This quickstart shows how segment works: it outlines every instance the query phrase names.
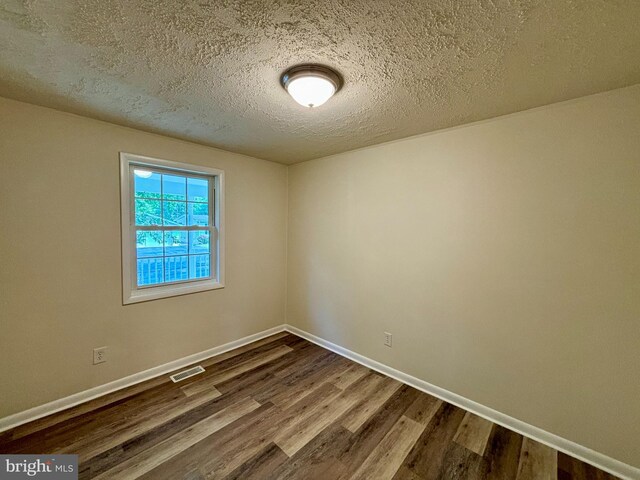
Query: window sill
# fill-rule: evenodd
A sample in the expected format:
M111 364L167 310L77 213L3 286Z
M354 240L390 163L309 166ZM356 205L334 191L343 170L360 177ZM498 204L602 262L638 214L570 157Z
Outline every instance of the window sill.
M156 287L152 287L131 291L129 295L123 299L123 305L125 305L159 299L183 295L205 291L224 288L224 285L216 280L207 280L205 281L191 282L182 284L164 285Z

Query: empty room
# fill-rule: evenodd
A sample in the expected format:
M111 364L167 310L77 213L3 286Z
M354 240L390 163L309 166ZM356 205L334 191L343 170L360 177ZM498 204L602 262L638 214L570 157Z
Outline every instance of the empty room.
M0 0L0 479L285 480L640 480L640 1L631 0Z

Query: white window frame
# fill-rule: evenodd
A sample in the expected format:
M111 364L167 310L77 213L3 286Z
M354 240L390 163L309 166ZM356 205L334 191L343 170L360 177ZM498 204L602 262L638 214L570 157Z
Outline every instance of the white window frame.
M159 159L124 152L120 152L121 219L122 247L122 269L123 305L204 291L224 288L224 170ZM200 280L191 280L180 282L166 283L154 286L137 287L136 238L134 195L132 190L133 180L133 166L137 166L167 170L186 175L192 174L211 178L213 189L213 212L214 224L211 230L210 250L211 254L210 266L211 278Z

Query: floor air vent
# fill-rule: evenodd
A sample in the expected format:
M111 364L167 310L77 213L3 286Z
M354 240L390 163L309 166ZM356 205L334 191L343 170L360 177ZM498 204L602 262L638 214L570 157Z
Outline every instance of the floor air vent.
M185 379L201 373L206 370L201 366L197 366L170 376L171 380L176 383Z

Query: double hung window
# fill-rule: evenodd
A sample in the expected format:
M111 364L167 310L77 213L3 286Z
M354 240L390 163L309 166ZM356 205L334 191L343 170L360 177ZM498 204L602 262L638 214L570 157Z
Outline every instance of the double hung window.
M149 158L122 152L121 161L123 276L123 300L125 304L212 289L222 287L222 229L224 173L220 170Z

